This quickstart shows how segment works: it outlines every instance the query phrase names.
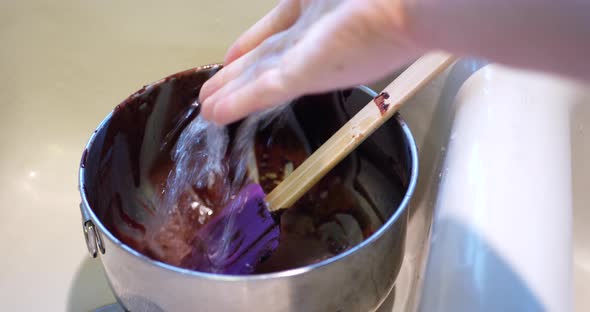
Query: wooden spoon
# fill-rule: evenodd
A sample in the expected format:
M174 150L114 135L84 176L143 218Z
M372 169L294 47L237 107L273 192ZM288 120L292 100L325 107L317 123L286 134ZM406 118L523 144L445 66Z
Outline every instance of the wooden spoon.
M391 83L376 97L343 126L284 180L266 196L266 201L271 211L290 207L334 167L357 147L376 130L393 116L405 102L409 99L421 88L429 82L455 60L453 56L441 53L433 53L423 56L409 67Z
M214 216L197 234L198 247L200 254L193 253L194 257L185 265L196 270L230 274L247 274L253 272L256 265L278 247L279 228L270 212L290 207L345 157L349 154L377 129L392 117L399 108L418 91L452 63L455 59L452 55L441 53L431 53L420 58L410 66L341 128L265 197L261 187L256 184L247 185L219 214ZM219 249L225 250L228 257L214 259L209 255L219 255Z

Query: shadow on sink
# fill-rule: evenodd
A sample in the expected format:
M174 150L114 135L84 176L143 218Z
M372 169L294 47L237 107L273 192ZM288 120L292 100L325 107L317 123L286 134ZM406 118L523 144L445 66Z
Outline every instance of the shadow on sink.
M422 295L423 299L419 311L442 311L441 307L449 306L448 302L461 302L460 309L454 312L483 311L526 311L531 312L544 311L544 307L521 278L492 246L475 231L457 222L446 220L437 224L436 236L432 240L444 239L444 243L438 244L434 243L429 258L445 261L430 261L427 266L426 274L429 278L429 283L425 285ZM460 267L465 267L470 272L475 272L475 274L466 274Z

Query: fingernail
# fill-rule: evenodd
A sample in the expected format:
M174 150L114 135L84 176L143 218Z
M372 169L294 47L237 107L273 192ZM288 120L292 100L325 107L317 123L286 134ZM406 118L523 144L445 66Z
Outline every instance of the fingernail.
M215 102L214 104L211 100L211 97L204 99L206 100L201 103L201 109L200 114L201 112L202 117L208 120L211 120L213 117Z

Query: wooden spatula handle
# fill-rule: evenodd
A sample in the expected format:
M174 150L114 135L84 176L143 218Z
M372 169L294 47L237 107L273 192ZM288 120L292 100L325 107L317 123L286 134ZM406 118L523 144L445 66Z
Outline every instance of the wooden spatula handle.
M392 117L399 108L421 88L435 77L454 61L455 57L442 53L431 53L420 58L410 66L390 84L374 99L370 102L342 127L274 189L266 198L270 210L276 210L289 207L293 204L345 157L349 154L379 127Z

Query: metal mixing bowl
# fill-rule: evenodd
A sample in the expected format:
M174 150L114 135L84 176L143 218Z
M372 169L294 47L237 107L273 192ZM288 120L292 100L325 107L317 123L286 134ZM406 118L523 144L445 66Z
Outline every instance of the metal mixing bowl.
M83 228L89 251L93 257L100 257L111 287L119 303L130 311L370 311L378 308L393 287L402 263L406 230L408 205L413 192L418 174L417 151L411 132L398 114L366 140L347 161L355 168L359 183L364 185L365 195L374 203L385 222L376 232L359 244L332 258L307 266L275 273L241 276L222 275L190 271L153 260L123 243L110 230L104 219L111 206L105 203L104 187L97 187L97 181L113 170L112 145L118 134L112 131L111 122L123 107L145 105L141 100L156 86L167 86L193 89L195 98L201 85L219 69L221 65L211 65L189 70L159 81L137 92L115 109L99 126L87 144L79 174ZM334 118L327 122L313 118L298 118L302 126L319 131L317 137L327 138L335 129L372 99L376 94L365 86L352 89L303 98L299 101L311 101L334 109ZM294 104L294 112L300 117L310 113L301 111ZM134 121L139 132L146 126L139 121ZM183 105L191 105L191 99L184 99ZM118 182L106 182L111 189Z

